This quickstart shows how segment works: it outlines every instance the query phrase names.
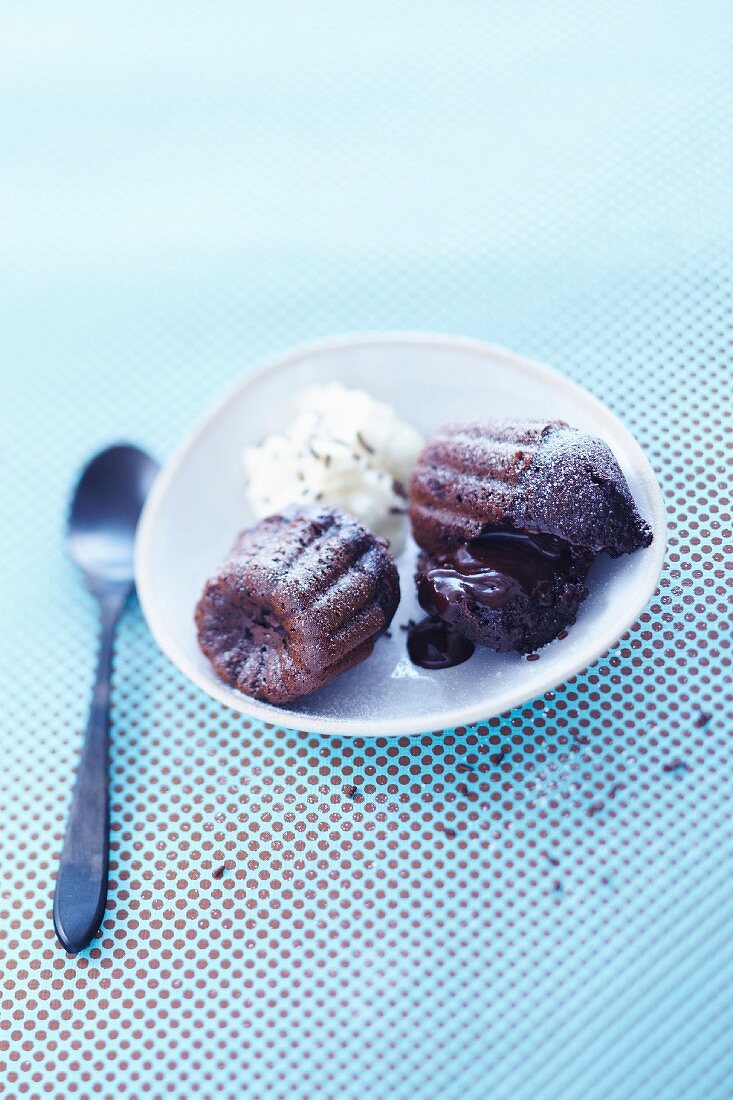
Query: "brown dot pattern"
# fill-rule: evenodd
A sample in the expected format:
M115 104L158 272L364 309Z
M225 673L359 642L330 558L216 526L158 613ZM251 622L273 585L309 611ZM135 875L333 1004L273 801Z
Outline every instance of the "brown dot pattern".
M8 552L0 625L9 660L0 662L0 1097L193 1097L268 1100L729 1100L733 1080L732 703L729 567L733 532L730 506L732 248L725 240L731 169L705 123L730 100L721 60L711 59L691 28L679 58L666 39L669 13L654 28L670 72L657 60L658 85L647 86L648 64L625 65L638 5L604 6L603 24L570 3L520 25L494 5L479 28L434 34L429 19L395 13L395 54L357 67L343 88L329 66L312 60L304 83L258 84L288 156L273 157L267 175L284 178L303 154L303 132L321 120L321 149L346 147L378 197L386 167L362 152L346 92L364 101L379 88L382 108L363 149L378 149L388 127L409 127L430 116L447 136L469 120L480 143L502 145L496 102L518 133L537 117L525 172L512 144L512 172L520 174L502 205L487 174L474 247L456 247L450 234L433 255L361 251L346 246L283 253L275 234L264 248L166 251L138 264L124 229L133 190L109 183L106 196L114 224L99 215L99 266L88 267L77 224L59 208L54 234L43 220L44 250L65 275L20 285L15 270L0 275L10 306L12 401L2 401L0 512ZM669 550L658 592L631 631L589 669L511 713L474 726L408 738L347 739L260 726L222 708L194 689L159 654L135 605L121 623L115 660L111 767L112 859L107 915L92 947L69 958L56 943L50 919L55 875L92 676L95 612L62 548L65 500L75 471L94 447L129 436L166 455L212 397L252 360L322 332L391 327L471 333L551 362L606 401L634 431L656 468L669 512ZM198 93L162 78L145 96L146 148L161 125L166 147L191 166L191 220L218 203L231 135L257 158L264 122L244 128L245 84ZM123 177L134 150L115 153L110 134L128 134L120 104L131 91L115 84L98 159L73 127L93 125L86 98L70 111L63 96L64 140L49 130L41 168ZM558 94L566 112L579 112L589 56L586 37L610 67L592 131L579 123L551 132L560 151L552 180L528 185L545 160L543 110ZM194 152L171 131L171 104L190 95L195 116L206 121ZM267 221L269 195L237 191L237 214ZM300 183L314 207L329 159L308 162ZM462 59L476 32L488 62L465 74ZM145 62L140 30L133 51L122 34L120 66ZM151 227L164 222L168 202L148 211ZM178 40L162 27L166 59Z
M720 887L716 836L727 810L732 733L721 684L729 681L728 592L723 571L730 552L730 515L718 490L725 458L722 425L708 422L707 439L693 429L692 448L705 446L705 458L667 462L664 482L672 520L667 566L659 591L633 631L590 670L506 716L475 726L410 738L355 740L256 727L190 689L153 648L137 609L129 612L120 631L115 670L111 888L107 916L94 946L75 960L60 952L50 924L50 903L77 737L69 724L53 759L42 761L45 793L31 762L12 759L3 833L0 1090L8 1095L162 1095L174 1075L179 1095L237 1094L247 1079L273 1095L361 1095L352 1074L369 1071L371 1095L385 1095L420 1076L424 1095L442 1095L452 1066L468 1074L458 1052L500 985L523 981L524 968L539 966L539 988L607 967L611 943L633 966L634 942L659 922L674 926L674 905L686 885ZM405 1049L409 1034L426 1025L441 1042ZM51 707L45 723L64 726L64 713ZM502 1019L520 1023L519 998ZM383 1063L384 1052L402 1049L399 1060Z

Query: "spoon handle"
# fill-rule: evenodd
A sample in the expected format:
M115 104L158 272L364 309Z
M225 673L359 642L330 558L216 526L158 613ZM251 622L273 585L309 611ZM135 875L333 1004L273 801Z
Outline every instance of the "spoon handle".
M110 687L114 630L125 599L116 594L102 600L101 632L96 680L55 887L53 921L59 941L69 953L76 954L88 945L100 927L107 899L109 848L109 803L108 780Z

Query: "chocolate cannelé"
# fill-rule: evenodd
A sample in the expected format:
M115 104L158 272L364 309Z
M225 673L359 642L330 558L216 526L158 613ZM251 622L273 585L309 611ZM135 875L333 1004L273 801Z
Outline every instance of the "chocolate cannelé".
M377 637L388 628L399 601L398 573L385 543L349 516L333 508L312 506L268 517L238 536L231 552L215 576L208 581L195 611L199 645L221 679L255 698L275 703L286 703L308 694L369 656Z
M573 621L587 592L586 578L595 554L603 551L614 557L650 544L652 532L640 516L620 467L606 443L557 421L505 420L448 425L429 439L411 479L409 513L415 539L423 551L418 562L416 580L421 606L466 639L502 651L530 652L552 640Z

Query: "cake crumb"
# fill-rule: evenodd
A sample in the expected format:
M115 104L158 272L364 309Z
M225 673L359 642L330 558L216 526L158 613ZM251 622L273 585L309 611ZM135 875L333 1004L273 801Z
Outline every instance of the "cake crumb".
M663 763L663 771L669 773L685 771L689 771L690 768L686 761L678 757L676 757Z

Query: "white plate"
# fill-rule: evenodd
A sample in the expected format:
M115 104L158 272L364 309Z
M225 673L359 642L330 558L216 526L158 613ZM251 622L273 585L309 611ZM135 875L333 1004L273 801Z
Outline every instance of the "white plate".
M198 424L155 482L139 527L136 552L136 586L147 622L163 651L187 677L214 698L253 718L310 732L368 736L409 734L469 724L508 710L556 686L591 663L629 628L654 592L660 575L665 545L665 514L661 494L650 464L632 436L602 403L558 372L497 347L467 339L407 333L337 338L303 347L247 372L233 390ZM335 380L362 388L389 403L427 435L446 420L507 415L557 417L605 439L614 451L641 512L653 527L654 541L650 548L614 561L602 556L591 568L590 593L567 637L543 648L537 661L480 648L468 662L449 670L426 672L412 665L406 655L405 635L398 626L420 616L412 581L415 546L410 543L399 561L403 596L389 637L380 639L371 658L307 698L282 708L253 700L216 679L198 647L192 618L204 581L226 555L237 531L253 522L243 493L242 448L288 423L295 395L304 385Z

